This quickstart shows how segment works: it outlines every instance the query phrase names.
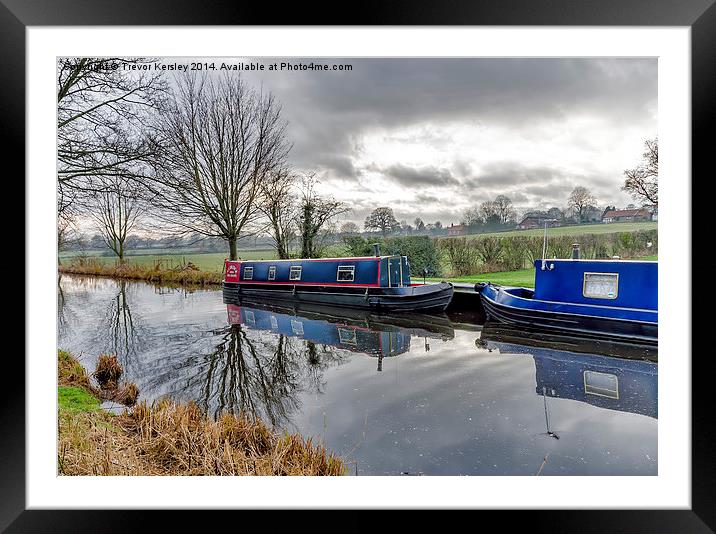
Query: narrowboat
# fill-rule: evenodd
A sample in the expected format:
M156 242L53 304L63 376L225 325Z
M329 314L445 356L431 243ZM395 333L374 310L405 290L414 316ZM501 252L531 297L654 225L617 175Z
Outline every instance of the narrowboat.
M453 296L453 286L446 282L427 285L411 283L409 262L406 256L381 256L376 248L376 255L364 257L308 259L225 261L225 273L222 286L225 300L234 301L244 296L275 301L288 301L374 310L384 312L405 312L438 313L445 311Z
M604 260L585 260L577 258L571 259L535 260L535 288L498 286L490 283L476 285L476 290L480 292L481 301L488 319L522 327L530 327L597 338L656 345L658 336L658 261Z

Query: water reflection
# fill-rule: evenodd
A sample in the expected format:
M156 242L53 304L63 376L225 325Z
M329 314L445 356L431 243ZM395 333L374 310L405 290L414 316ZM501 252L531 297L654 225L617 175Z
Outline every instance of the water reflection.
M658 387L657 365L646 358L655 357L653 348L644 350L627 345L619 346L611 345L613 353L619 352L622 357L618 358L594 353L602 346L593 342L568 341L570 350L556 350L549 345L551 338L525 338L524 332L500 325L487 324L483 329L480 342L489 350L498 349L501 353L514 354L526 354L534 360L535 368L536 393L541 396L575 400L608 409L645 415L656 419L658 411L657 391ZM552 343L560 343L555 338Z
M276 427L314 438L353 463L359 475L415 473L449 475L656 474L657 442L657 367L654 353L637 348L613 347L596 342L578 343L571 339L546 339L533 332L472 323L469 316L391 316L322 307L267 306L260 302L222 303L220 291L168 289L141 283L62 276L58 281L58 345L74 352L89 369L101 352L117 352L127 369L127 378L140 386L140 399L151 401L166 396L182 401L195 401L213 418L226 411L254 413Z
M332 310L326 307L317 307L296 309L276 307L263 307L255 302L247 301L244 305L227 304L227 313L230 324L243 325L251 329L267 331L283 336L305 339L309 362L319 363L317 344L322 347L322 352L326 352L329 346L378 358L377 371L383 371L383 358L396 356L411 350L411 334L422 334L425 341L425 350L429 350L428 338L452 339L455 335L446 316L430 318L381 316L349 310Z

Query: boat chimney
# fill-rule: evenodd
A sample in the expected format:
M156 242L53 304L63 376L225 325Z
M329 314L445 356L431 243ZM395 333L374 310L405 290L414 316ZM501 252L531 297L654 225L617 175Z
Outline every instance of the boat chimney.
M572 246L572 259L580 259L580 244L578 243L573 243Z
M371 246L373 246L374 252L374 256L376 257L380 257L380 245L379 243L375 243Z

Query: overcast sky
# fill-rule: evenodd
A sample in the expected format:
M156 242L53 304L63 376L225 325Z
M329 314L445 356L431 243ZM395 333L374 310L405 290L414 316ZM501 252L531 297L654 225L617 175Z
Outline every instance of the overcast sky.
M352 64L352 71L274 71L244 72L245 79L274 93L281 102L293 148L289 159L300 170L317 172L321 177L321 192L349 203L354 210L345 217L362 225L366 215L376 206L391 205L398 219L411 223L418 216L428 223L439 219L444 225L460 222L461 212L501 193L509 196L518 209L564 207L571 189L580 184L590 189L601 205L626 206L632 199L621 191L624 169L639 163L645 139L657 136L657 58L514 59L494 58L466 59L368 59L342 58L318 60L327 64ZM266 66L283 61L310 63L312 59L277 59L201 58L219 63L260 62ZM188 60L164 58L163 63Z

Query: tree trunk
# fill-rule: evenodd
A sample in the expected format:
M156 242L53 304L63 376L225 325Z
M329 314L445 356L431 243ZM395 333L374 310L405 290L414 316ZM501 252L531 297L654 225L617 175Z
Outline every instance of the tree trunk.
M230 260L236 260L238 256L237 255L237 241L235 237L230 237L229 239L230 255Z

